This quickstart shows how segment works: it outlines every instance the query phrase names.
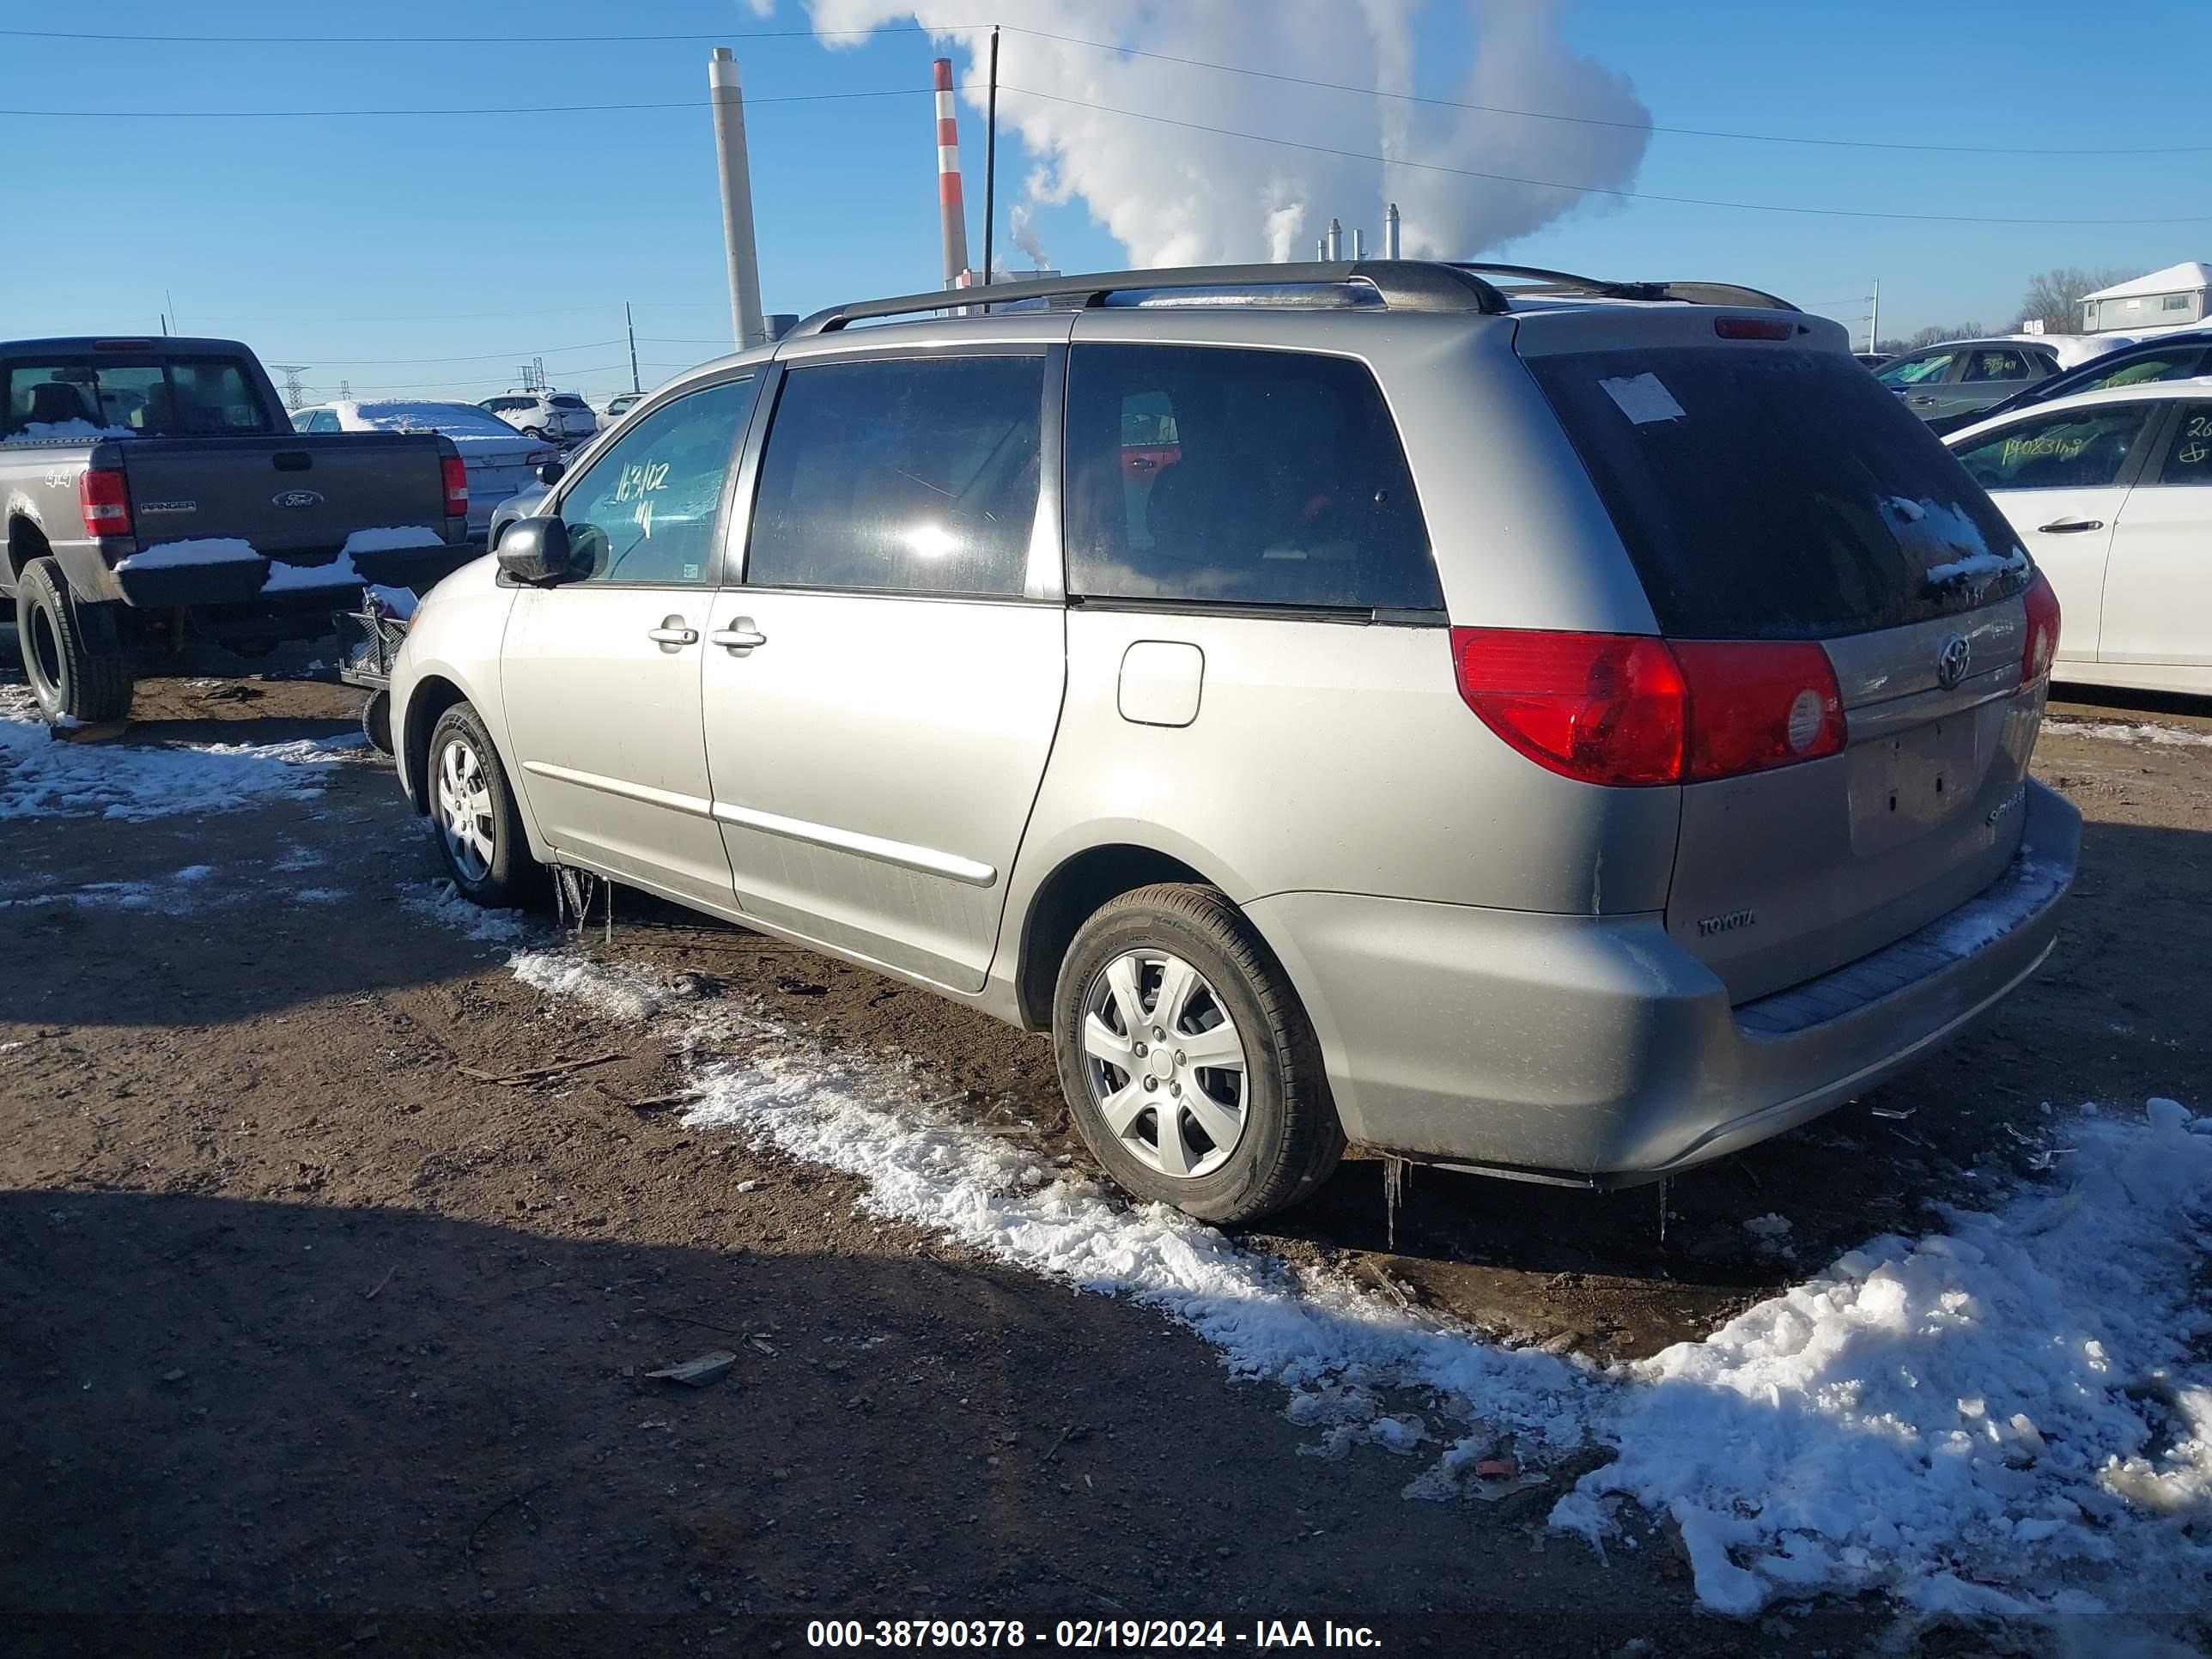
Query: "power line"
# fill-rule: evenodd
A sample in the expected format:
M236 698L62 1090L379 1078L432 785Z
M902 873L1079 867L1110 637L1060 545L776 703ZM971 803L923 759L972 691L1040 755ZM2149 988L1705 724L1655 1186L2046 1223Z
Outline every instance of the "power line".
M2154 218L2057 218L1922 213L1807 207L1696 198L1540 179L1393 157L1224 128L1018 88L1002 82L1000 90L1094 111L1224 137L1386 166L1620 199L1796 216L1929 222L2050 226L2149 226L2212 222L2212 215Z
M2112 156L2193 154L2212 150L2212 145L2112 148L1946 145L1893 141L1817 137L1684 127L1480 104L1451 99L1401 93L1130 47L1006 23L1006 32L1141 58L1276 82L1411 103L1523 118L1679 136L1751 143L1983 155Z
M877 33L931 33L918 24L886 24L875 28L810 29L697 33L534 35L521 40L513 35L367 36L207 34L166 34L0 28L0 38L46 39L109 43L344 46L404 45L495 45L509 47L539 44L587 44L716 42L858 36ZM961 25L950 27L961 30L979 25Z
M392 366L415 363L432 364L490 361L511 362L526 356L539 356L600 348L623 343L618 339L552 348L515 349L512 350L447 356L388 358L362 360L320 358L316 366Z
M2112 157L2207 153L2212 145L2123 147L1961 145L1804 136L1697 128L1532 110L1382 89L1135 47L1006 23L1007 32L1121 56L1369 97L1512 118L1741 143L1974 155ZM587 45L752 41L864 37L877 33L953 33L985 25L954 25L938 29L887 24L877 28L615 34L539 35L521 42L510 36L355 36L163 34L15 29L0 30L0 37L108 43L325 46ZM163 118L221 116L246 118L306 115L368 116L620 112L694 107L688 102L404 111L252 112L58 112L0 110L0 114L49 117L163 114ZM892 94L862 93L747 100L748 105Z
M700 99L678 100L562 105L542 104L497 106L453 106L434 108L242 110L167 110L114 109L100 111L0 108L0 116L50 118L220 119L374 118L623 112L701 109ZM748 111L760 106L879 99L934 93L933 88L906 88L746 97Z

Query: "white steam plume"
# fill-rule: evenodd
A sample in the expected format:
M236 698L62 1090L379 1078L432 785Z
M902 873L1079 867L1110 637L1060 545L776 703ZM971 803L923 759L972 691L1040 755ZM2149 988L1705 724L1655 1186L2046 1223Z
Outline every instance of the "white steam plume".
M1044 270L1049 267L1049 261L1033 227L1033 210L1028 204L1018 204L1010 210L1009 222L1012 239L1018 249L1029 258L1036 270Z
M1473 103L1622 125L1591 125L1407 102L1224 72L1165 59L1187 58L1394 93L1413 89L1413 22L1423 0L1271 0L1266 6L1217 0L1030 0L1001 38L1000 118L1041 161L1026 183L1030 202L1056 204L1080 198L1138 266L1305 258L1330 216L1365 228L1376 251L1385 203L1401 204L1407 256L1474 258L1579 207L1603 210L1617 198L1470 177L1273 145L1110 113L1121 109L1345 151L1604 189L1629 187L1649 143L1650 118L1626 77L1569 50L1554 27L1555 0L1470 0L1474 58L1445 84L1444 95ZM911 18L969 52L959 72L969 104L981 108L988 28L961 27L975 9L951 0L808 0L817 30L863 30ZM1130 57L1044 37L1057 33L1164 57ZM825 34L825 45L854 44L860 36Z

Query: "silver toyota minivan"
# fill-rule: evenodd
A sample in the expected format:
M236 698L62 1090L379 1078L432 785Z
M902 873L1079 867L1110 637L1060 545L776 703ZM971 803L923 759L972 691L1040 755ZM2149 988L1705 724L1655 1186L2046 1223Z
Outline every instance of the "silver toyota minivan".
M1131 1191L1229 1223L1293 1204L1327 1178L1347 1141L1458 1168L1593 1187L1646 1181L1739 1150L1864 1091L1988 1011L2043 962L2077 857L2078 814L2027 777L2059 618L2050 591L2002 516L1936 438L1851 358L1844 330L1751 289L1409 261L1136 272L1014 283L952 315L941 292L841 307L660 388L574 460L540 509L423 602L394 672L398 772L463 894L504 906L569 865L904 979L1052 1037L1070 1108L1101 1164Z

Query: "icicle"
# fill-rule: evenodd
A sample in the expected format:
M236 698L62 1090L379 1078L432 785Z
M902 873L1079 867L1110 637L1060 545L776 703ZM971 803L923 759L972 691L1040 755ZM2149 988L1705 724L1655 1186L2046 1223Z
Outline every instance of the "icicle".
M1407 1160L1387 1155L1384 1159L1384 1192L1386 1206L1386 1237L1388 1247L1395 1251L1396 1215L1402 1202L1407 1169Z

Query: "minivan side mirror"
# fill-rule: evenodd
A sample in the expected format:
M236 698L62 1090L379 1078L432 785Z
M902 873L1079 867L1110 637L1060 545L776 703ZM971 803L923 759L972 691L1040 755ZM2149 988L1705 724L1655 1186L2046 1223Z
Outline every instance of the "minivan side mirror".
M501 571L518 582L534 586L553 586L590 574L589 562L580 559L571 544L566 523L557 518L543 517L520 520L507 527L501 538L495 557Z
M542 463L535 468L535 475L540 483L550 488L556 484L565 474L566 469L564 464L557 459Z

